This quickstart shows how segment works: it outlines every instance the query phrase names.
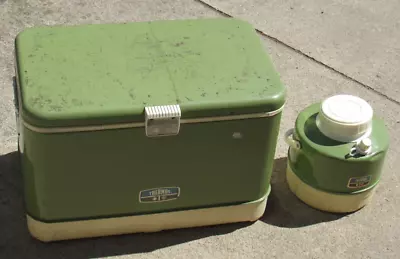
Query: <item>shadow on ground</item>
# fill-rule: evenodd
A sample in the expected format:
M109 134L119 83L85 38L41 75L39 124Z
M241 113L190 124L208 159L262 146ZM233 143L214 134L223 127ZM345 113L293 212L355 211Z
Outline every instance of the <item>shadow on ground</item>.
M268 201L267 208L263 216L260 220L268 224L280 227L289 228L297 228L325 222L333 221L341 218L345 216L345 214L336 214L323 212L310 207L297 198L290 190L286 181L286 169L287 157L276 159L274 163L274 171L271 180L272 190Z
M241 223L199 228L172 230L157 233L126 235L119 236L67 241L48 243L43 243L32 238L27 230L24 212L22 179L20 173L17 153L13 152L0 157L0 258L22 258L27 259L31 258L50 259L63 258L70 259L93 258L149 252L162 248L217 235L223 235L251 225L250 223ZM287 189L284 173L286 159L277 159L275 163L275 172L272 177L273 187L265 215L260 219L265 223L281 227L299 227L337 219L338 216L327 214L311 209L296 199Z
M50 259L63 258L70 259L93 258L149 252L162 248L192 241L212 236L228 234L238 229L251 225L250 223L229 224L218 226L199 228L173 230L156 233L127 235L79 240L66 241L49 243L43 243L32 238L28 232L24 215L24 206L22 181L19 168L17 152L13 152L0 157L0 258L30 259L31 258Z

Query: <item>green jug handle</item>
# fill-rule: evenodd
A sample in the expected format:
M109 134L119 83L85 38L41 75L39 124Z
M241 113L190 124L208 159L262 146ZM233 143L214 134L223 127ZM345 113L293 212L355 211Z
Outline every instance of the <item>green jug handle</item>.
M285 142L291 147L295 149L300 149L301 147L301 146L300 142L293 137L294 129L292 128L287 131L286 132L284 136Z

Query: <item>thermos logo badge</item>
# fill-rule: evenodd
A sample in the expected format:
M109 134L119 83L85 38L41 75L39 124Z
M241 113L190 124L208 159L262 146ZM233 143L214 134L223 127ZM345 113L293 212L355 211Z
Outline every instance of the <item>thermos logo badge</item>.
M161 188L157 188L145 190L140 191L139 196L139 202L141 203L162 202L174 200L178 198L180 194L180 188L178 187L163 187Z
M348 182L348 188L360 188L366 186L370 183L371 179L371 178L370 174L369 176L355 177L350 178Z

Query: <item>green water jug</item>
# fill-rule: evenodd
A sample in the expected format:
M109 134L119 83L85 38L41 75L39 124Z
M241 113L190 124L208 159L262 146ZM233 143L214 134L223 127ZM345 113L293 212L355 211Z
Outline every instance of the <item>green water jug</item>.
M383 121L375 115L371 106L364 100L356 96L348 95L336 95L326 99L320 103L312 104L301 111L296 120L294 128L287 131L285 135L285 141L289 145L286 175L290 190L301 200L310 206L320 210L337 213L353 212L363 207L369 202L380 179L385 158L389 144L389 136Z

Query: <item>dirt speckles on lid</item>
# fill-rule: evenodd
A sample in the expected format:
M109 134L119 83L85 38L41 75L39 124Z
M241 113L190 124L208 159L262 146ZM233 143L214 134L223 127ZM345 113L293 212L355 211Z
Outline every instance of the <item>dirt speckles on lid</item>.
M136 98L135 93L134 95L134 90L132 89L130 90L129 91L129 95L132 100L135 100Z
M71 100L72 104L75 106L82 106L82 101L78 99L75 99L75 98Z
M175 43L174 46L178 47L184 45L184 42L180 41L182 42Z
M54 111L59 112L63 110L63 107L59 105L50 105L49 108L50 111Z
M123 85L122 84L121 80L117 79L113 80L118 83L119 85Z

